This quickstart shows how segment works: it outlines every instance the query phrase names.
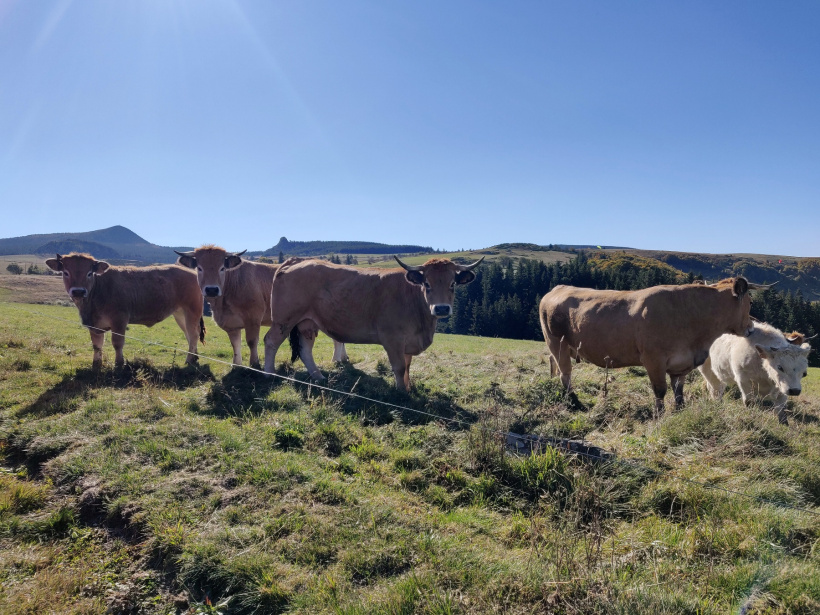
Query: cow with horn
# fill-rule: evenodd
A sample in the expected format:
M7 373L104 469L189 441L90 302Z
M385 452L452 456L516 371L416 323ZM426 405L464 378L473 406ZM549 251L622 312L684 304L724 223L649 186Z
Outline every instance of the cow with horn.
M451 315L456 285L466 284L475 279L474 269L481 263L484 257L469 265L459 265L447 259L432 259L420 266L409 266L394 256L402 269L357 268L315 260L289 260L282 264L274 277L271 302L272 325L265 337L265 371L274 372L276 351L290 334L294 360L300 356L312 378L319 380L324 378L313 359L312 350L318 330L343 343L378 344L384 347L394 374L397 389L410 389L409 369L412 358L427 349L433 341L437 320Z
M241 330L245 330L246 343L250 351L250 365L259 369L258 344L261 327L271 325L271 290L274 276L280 265L252 261L240 258L246 251L231 253L216 245L203 245L195 250L187 252L174 251L178 254L178 264L196 271L201 294L211 306L214 320L219 327L226 331L233 349L233 364L242 365L241 346ZM334 341L334 351L333 360L338 362L348 360L344 345Z
M562 384L569 390L571 384L572 358L585 360L601 367L613 368L642 365L646 370L654 391L656 412L662 413L667 389L667 375L671 379L676 405L682 405L685 376L707 360L711 344L724 333L746 336L752 331L749 290L769 287L750 283L742 277L724 279L714 284L661 285L634 291L598 290L559 285L544 296L539 307L540 320L550 354L551 373L560 372Z

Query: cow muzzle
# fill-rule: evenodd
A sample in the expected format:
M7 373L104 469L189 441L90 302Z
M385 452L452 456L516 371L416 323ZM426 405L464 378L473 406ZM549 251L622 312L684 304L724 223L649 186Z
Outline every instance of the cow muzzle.
M452 306L448 304L438 304L431 307L431 311L432 315L438 318L447 317L452 314Z
M83 298L87 297L88 292L85 288L77 287L72 287L69 292L70 296L73 298Z
M217 297L221 296L221 288L218 286L207 286L203 288L203 293L205 297Z
M801 389L797 388L790 388L788 391L788 395L791 396L799 396L801 392Z

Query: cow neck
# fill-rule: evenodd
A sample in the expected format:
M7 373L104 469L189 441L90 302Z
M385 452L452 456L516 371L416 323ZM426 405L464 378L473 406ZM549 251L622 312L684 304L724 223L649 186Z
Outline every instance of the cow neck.
M112 292L109 288L111 285L107 283L112 280L117 271L111 268L102 275L97 277L91 290L86 297L78 306L82 324L88 326L96 326L98 319L98 310L101 306L101 303L107 295L105 291ZM112 276L109 279L105 276Z
M415 315L422 337L422 343L425 349L432 344L437 324L437 318L431 314L430 308L425 298L422 286L412 284L406 282L410 288L408 294L412 296L416 314Z
M723 318L716 318L712 317L708 321L713 326L709 333L712 340L725 333L727 328L733 324L737 320L738 316L736 310L739 309L738 302L742 302L744 298L739 298L733 295L731 289L719 290L713 289L714 293L710 295L714 298L710 307L713 315L721 315ZM730 304L732 309L727 311L725 307Z

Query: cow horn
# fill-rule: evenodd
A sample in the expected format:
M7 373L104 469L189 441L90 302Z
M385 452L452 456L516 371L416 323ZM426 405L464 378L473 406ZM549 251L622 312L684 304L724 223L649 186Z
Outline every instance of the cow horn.
M478 266L485 258L485 256L482 256L482 257L473 263L466 265L464 265L460 267L462 271L470 271Z
M180 252L176 250L173 250L176 254L182 257L192 257L195 255L195 251L184 252Z
M819 336L817 335L819 334L815 334L815 335L808 337L803 337L804 341L808 341L813 339Z
M246 249L242 251L237 253L234 253L234 256L240 257L241 256L247 252L247 249Z
M764 290L772 287L778 283L777 281L771 284L762 284L748 283L748 286L750 290L759 290L764 289Z
M58 253L56 253L57 260L62 260L62 256Z
M401 261L395 254L394 258L398 263L401 267L407 271L423 271L423 266L410 266Z

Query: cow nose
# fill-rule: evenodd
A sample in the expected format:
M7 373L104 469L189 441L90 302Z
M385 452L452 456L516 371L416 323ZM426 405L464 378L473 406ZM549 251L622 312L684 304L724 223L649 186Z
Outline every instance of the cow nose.
M205 296L210 297L218 297L220 294L220 287L216 286L206 286L204 289Z
M70 295L75 298L83 298L87 296L87 290L83 288L72 288L70 291Z
M788 391L788 395L791 396L796 396L800 395L802 389L798 388L790 388Z
M440 317L449 316L451 313L451 305L435 305L433 310L434 316Z

